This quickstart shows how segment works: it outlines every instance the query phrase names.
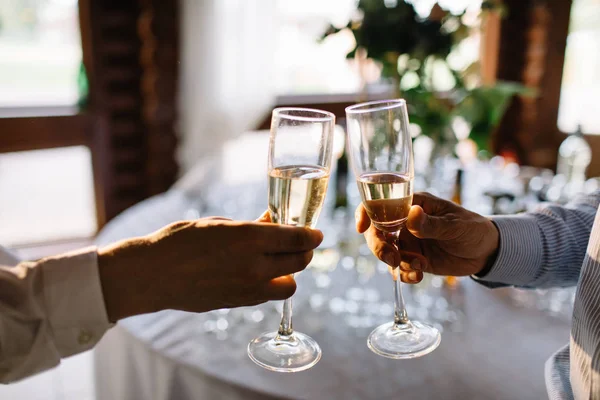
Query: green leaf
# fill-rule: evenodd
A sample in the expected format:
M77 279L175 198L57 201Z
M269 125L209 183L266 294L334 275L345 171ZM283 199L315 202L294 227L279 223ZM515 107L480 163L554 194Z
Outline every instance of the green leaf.
M484 150L490 152L490 143L491 133L494 131L489 129L491 128L485 123L481 123L472 127L472 129L470 133L469 138L475 142L479 151Z
M499 82L492 86L484 86L468 91L464 97L457 105L453 111L453 115L463 117L471 126L470 138L476 142L480 150L488 148L489 137L500 122L504 115L514 95L531 96L536 95L534 91L520 84L512 82Z
M536 91L534 89L528 88L520 84L512 82L497 82L494 86L488 87L483 87L476 89L480 98L486 103L489 108L489 116L490 124L495 127L501 120L512 98L516 95L531 97L536 95Z
M89 101L89 82L87 72L85 66L83 62L81 62L77 77L78 99L77 104L80 110L84 110L88 107Z

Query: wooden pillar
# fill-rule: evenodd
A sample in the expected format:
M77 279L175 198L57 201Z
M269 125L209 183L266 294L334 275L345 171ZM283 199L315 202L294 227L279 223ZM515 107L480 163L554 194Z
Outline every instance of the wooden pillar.
M177 178L178 166L176 159L177 134L176 129L177 109L176 105L177 97L179 61L179 24L178 1L140 0L143 10L139 25L139 33L142 40L141 63L143 69L142 82L142 89L144 101L143 116L147 129L147 156L146 173L148 177L148 193L151 195L163 192L168 189Z
M84 61L90 82L89 112L94 119L94 137L92 148L97 197L100 205L100 225L109 220L125 209L152 195L167 190L177 177L177 165L175 161L176 137L175 132L178 47L178 1L165 2L138 0L80 0L80 11L84 52Z
M494 150L499 153L507 150L513 152L522 164L554 168L556 161L557 150L561 139L557 126L559 100L571 5L571 0L550 0L546 1L526 0L504 0L508 13L500 22L498 52L495 61L495 79L500 80L521 82L527 86L536 90L538 95L534 98L516 98L510 106L496 133L494 140Z

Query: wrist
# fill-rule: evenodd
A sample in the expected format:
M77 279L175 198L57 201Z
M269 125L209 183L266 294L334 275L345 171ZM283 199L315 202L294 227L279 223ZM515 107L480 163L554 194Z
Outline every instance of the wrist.
M136 299L139 292L136 288L136 283L139 279L133 270L139 261L138 250L143 239L135 239L129 240L105 247L98 250L98 262L99 274L106 310L110 322L116 322L121 319L146 312L152 311L143 309L144 303Z
M120 269L116 255L109 249L98 249L98 266L101 285L106 311L110 322L115 323L120 319L125 318L127 313L123 309L122 294L118 284Z
M480 270L473 275L479 278L482 278L488 274L491 270L495 263L497 258L500 245L500 236L498 228L492 220L488 220L490 224L490 242L491 244L490 249L487 254L483 265Z

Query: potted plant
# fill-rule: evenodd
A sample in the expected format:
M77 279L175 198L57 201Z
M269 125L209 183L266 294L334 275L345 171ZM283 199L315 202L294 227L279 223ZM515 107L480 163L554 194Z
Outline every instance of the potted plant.
M411 3L400 0L360 0L357 4L357 15L343 27L329 26L322 38L335 34L344 29L350 29L357 45L348 53L347 58L359 57L363 54L381 64L381 78L390 82L397 96L407 99L411 122L419 126L422 134L432 139L434 144L431 161L444 154L453 154L457 138L456 126L461 127L476 144L479 150L489 151L490 137L503 116L512 97L517 94L532 94L529 90L517 83L497 82L490 86L481 85L478 59L465 65L451 61L453 56L456 61L456 52L474 29L478 29L478 23L467 23L466 10L459 14L451 14L436 4L427 18L420 17ZM478 17L489 12L505 12L497 2L485 0ZM443 85L438 84L440 74L445 76ZM456 124L457 118L462 123Z

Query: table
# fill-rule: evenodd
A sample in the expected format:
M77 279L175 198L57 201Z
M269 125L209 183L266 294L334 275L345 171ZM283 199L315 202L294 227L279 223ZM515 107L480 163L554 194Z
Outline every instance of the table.
M458 289L439 288L426 293L418 287L408 292L410 315L436 320L435 312L454 313L453 322L445 325L440 347L429 355L415 360L395 361L376 356L366 347L366 338L372 327L392 317L392 286L385 267L368 254L361 237L350 231L351 219L329 214L319 224L332 239L324 242L323 249L315 256L314 267L299 275L294 308L294 327L318 340L323 350L323 359L310 370L293 374L283 374L267 371L253 364L246 355L247 342L260 333L278 328L278 302L257 307L200 314L168 311L123 320L105 336L95 351L96 399L252 399L277 398L312 399L540 399L546 396L543 375L544 361L569 339L569 320L553 317L534 309L519 309L512 303L509 289L491 291L466 278ZM99 236L98 243L102 244L131 236L146 234L172 221L196 217L218 206L231 216L251 218L258 213L257 206L265 196L264 167L247 149L264 146L264 137L246 137L194 173L196 178L185 178L170 191L139 204L112 221ZM211 187L205 180L213 176L219 164L221 188ZM236 174L224 178L244 165L244 180L236 180ZM201 195L210 189L210 197Z

